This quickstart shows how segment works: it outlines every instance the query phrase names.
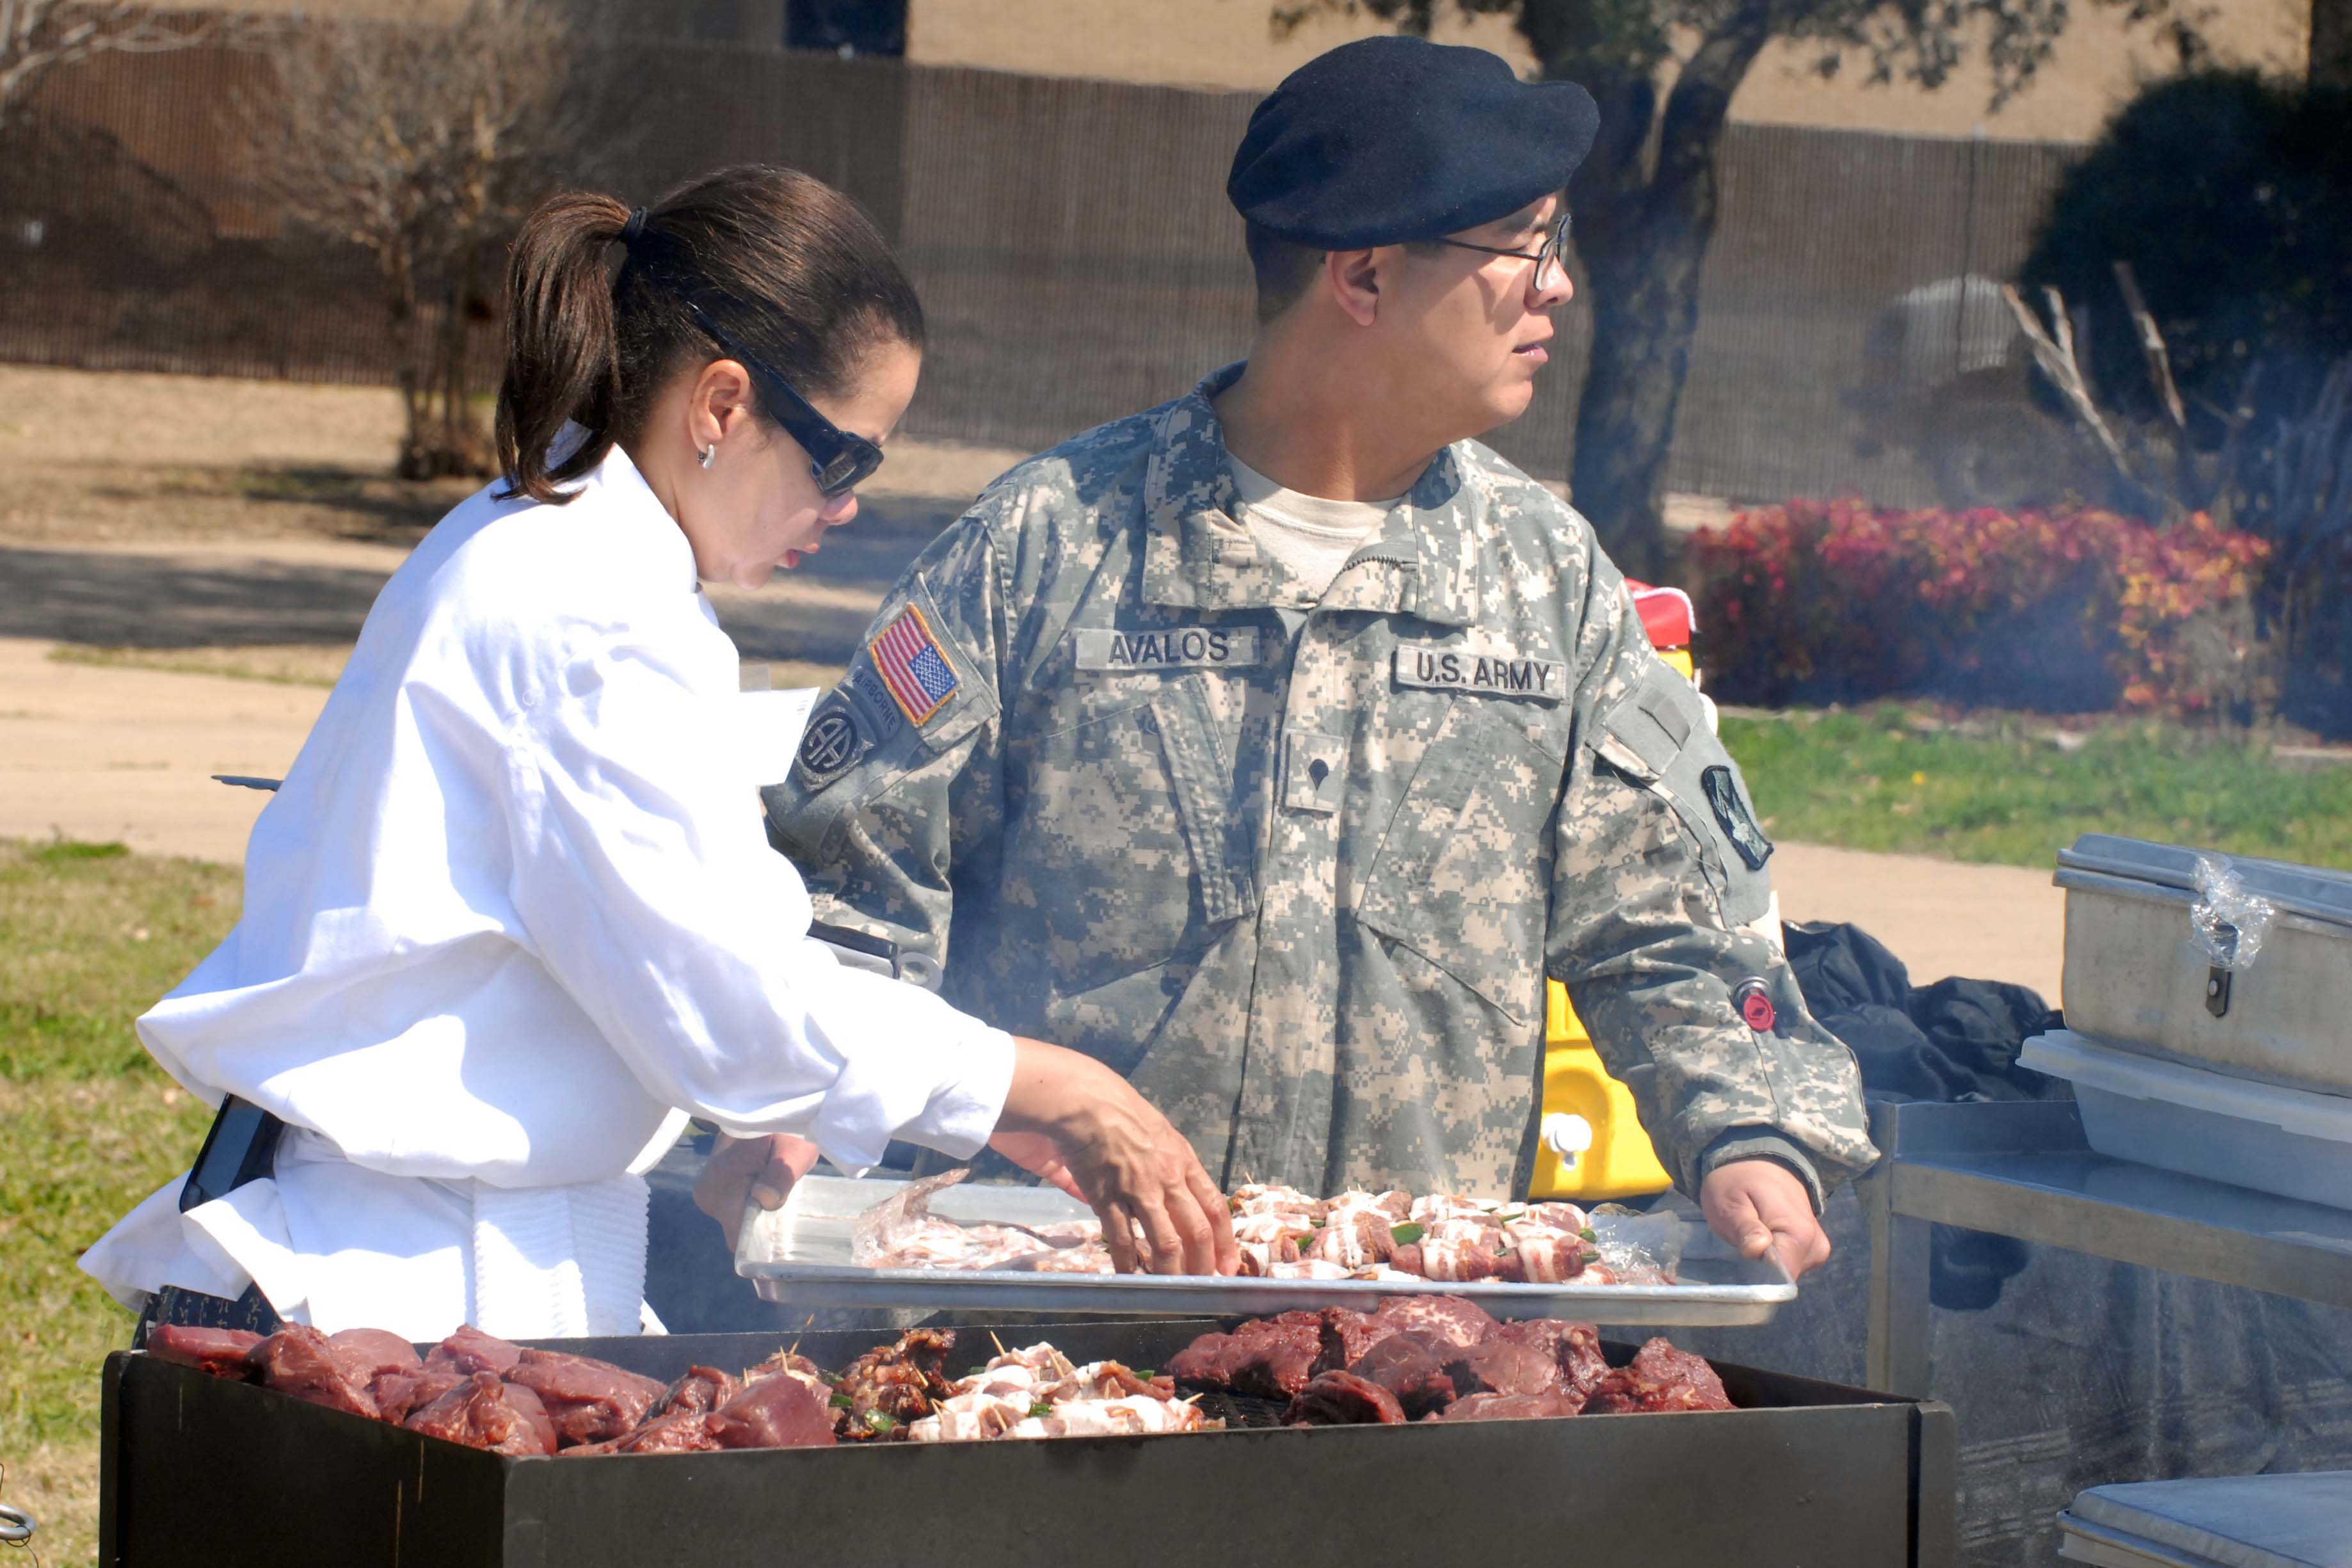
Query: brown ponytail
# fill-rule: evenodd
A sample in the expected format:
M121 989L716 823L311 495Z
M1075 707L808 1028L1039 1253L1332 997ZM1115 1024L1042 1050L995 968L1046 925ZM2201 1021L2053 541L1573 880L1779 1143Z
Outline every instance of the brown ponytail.
M572 493L560 488L595 469L614 446L640 435L656 394L673 374L723 354L684 305L689 297L808 396L844 394L869 350L887 340L923 345L924 320L913 289L873 221L847 196L798 171L743 164L700 177L667 195L629 235L617 278L606 269L633 217L629 208L608 195L572 193L551 199L527 220L512 248L508 284L506 367L497 404L496 443L510 496L562 505ZM583 426L588 438L551 465L551 448L568 422Z

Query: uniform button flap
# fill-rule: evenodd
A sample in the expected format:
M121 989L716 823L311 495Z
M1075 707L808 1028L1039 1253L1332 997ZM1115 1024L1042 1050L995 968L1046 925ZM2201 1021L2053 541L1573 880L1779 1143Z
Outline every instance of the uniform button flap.
M1347 742L1343 737L1300 730L1285 731L1284 805L1289 810L1328 814L1337 811L1343 784L1343 769Z

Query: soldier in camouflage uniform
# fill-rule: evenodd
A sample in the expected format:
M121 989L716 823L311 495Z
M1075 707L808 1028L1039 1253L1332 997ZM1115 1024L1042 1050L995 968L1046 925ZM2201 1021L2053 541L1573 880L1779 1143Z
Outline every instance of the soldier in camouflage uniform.
M1768 1232L1801 1270L1828 1252L1813 1219L1824 1189L1872 1162L1852 1055L1811 1018L1763 921L1769 905L1766 841L1692 686L1658 659L1589 525L1552 493L1472 439L1440 439L1382 527L1324 584L1299 579L1244 521L1221 412L1249 409L1247 380L1319 374L1300 331L1272 321L1253 355L1168 405L1086 433L1003 476L899 579L845 679L818 705L790 780L767 795L772 837L805 874L821 919L885 935L944 960L947 993L962 1009L1093 1054L1119 1069L1191 1139L1213 1178L1288 1182L1316 1193L1391 1185L1501 1195L1524 1189L1533 1163L1549 974L1563 981L1611 1069L1631 1087L1664 1164L1751 1254ZM1415 261L1531 289L1533 321L1569 295L1563 269L1522 259ZM1558 91L1508 81L1457 90L1450 58L1426 89L1438 97ZM1391 38L1416 62L1478 53ZM1384 282L1391 329L1412 293ZM1559 202L1552 194L1528 209L1545 225ZM1554 156L1538 193L1566 184Z

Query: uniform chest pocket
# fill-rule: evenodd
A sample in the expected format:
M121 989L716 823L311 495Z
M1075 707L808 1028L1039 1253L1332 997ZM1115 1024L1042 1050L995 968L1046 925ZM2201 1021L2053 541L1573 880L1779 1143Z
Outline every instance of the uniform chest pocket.
M1066 989L1080 992L1167 961L1200 941L1211 928L1239 918L1255 907L1255 890L1244 865L1229 851L1233 763L1194 678L1169 681L1150 696L1043 737L1025 769L1026 795L1007 848L1005 916L1018 920L1026 905L1039 921L1039 939L1053 944L1049 969L1066 977Z
M1540 960L1549 900L1550 858L1544 832L1555 807L1564 768L1513 716L1495 712L1493 699L1456 698L1393 816L1356 913L1360 923L1411 948L1517 1021L1529 1021L1541 1001Z

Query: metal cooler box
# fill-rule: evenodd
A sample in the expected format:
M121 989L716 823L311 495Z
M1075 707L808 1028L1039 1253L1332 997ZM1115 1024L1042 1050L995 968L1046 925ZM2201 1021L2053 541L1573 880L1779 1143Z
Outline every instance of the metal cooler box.
M2063 1004L2068 1028L2102 1043L2153 1052L2223 1073L2338 1095L2352 1095L2352 875L2273 861L2231 858L2228 862L2248 891L2268 900L2276 911L2256 958L2232 972L2217 967L2196 940L2189 911L2199 899L2194 849L2089 833L2059 856L2056 884L2066 891Z
M2352 1472L2321 1472L2171 1480L2106 1486L2085 1490L2060 1518L2060 1555L2101 1568L2352 1568Z
M709 1454L520 1459L468 1449L124 1352L106 1363L100 1562L108 1568L209 1568L362 1563L388 1568L707 1568L715 1562L835 1567L925 1563L979 1568L1103 1562L1184 1566L1273 1561L1297 1567L1474 1562L1489 1568L1591 1559L1659 1567L1948 1568L1954 1547L1954 1426L1948 1408L1719 1364L1735 1412L930 1445L898 1444ZM1155 1367L1219 1320L1002 1326L1008 1343L1049 1340L1079 1360L1106 1356ZM773 1352L776 1334L573 1341L562 1346L667 1379L693 1363L740 1368ZM803 1334L802 1352L835 1369L890 1334L847 1331Z

